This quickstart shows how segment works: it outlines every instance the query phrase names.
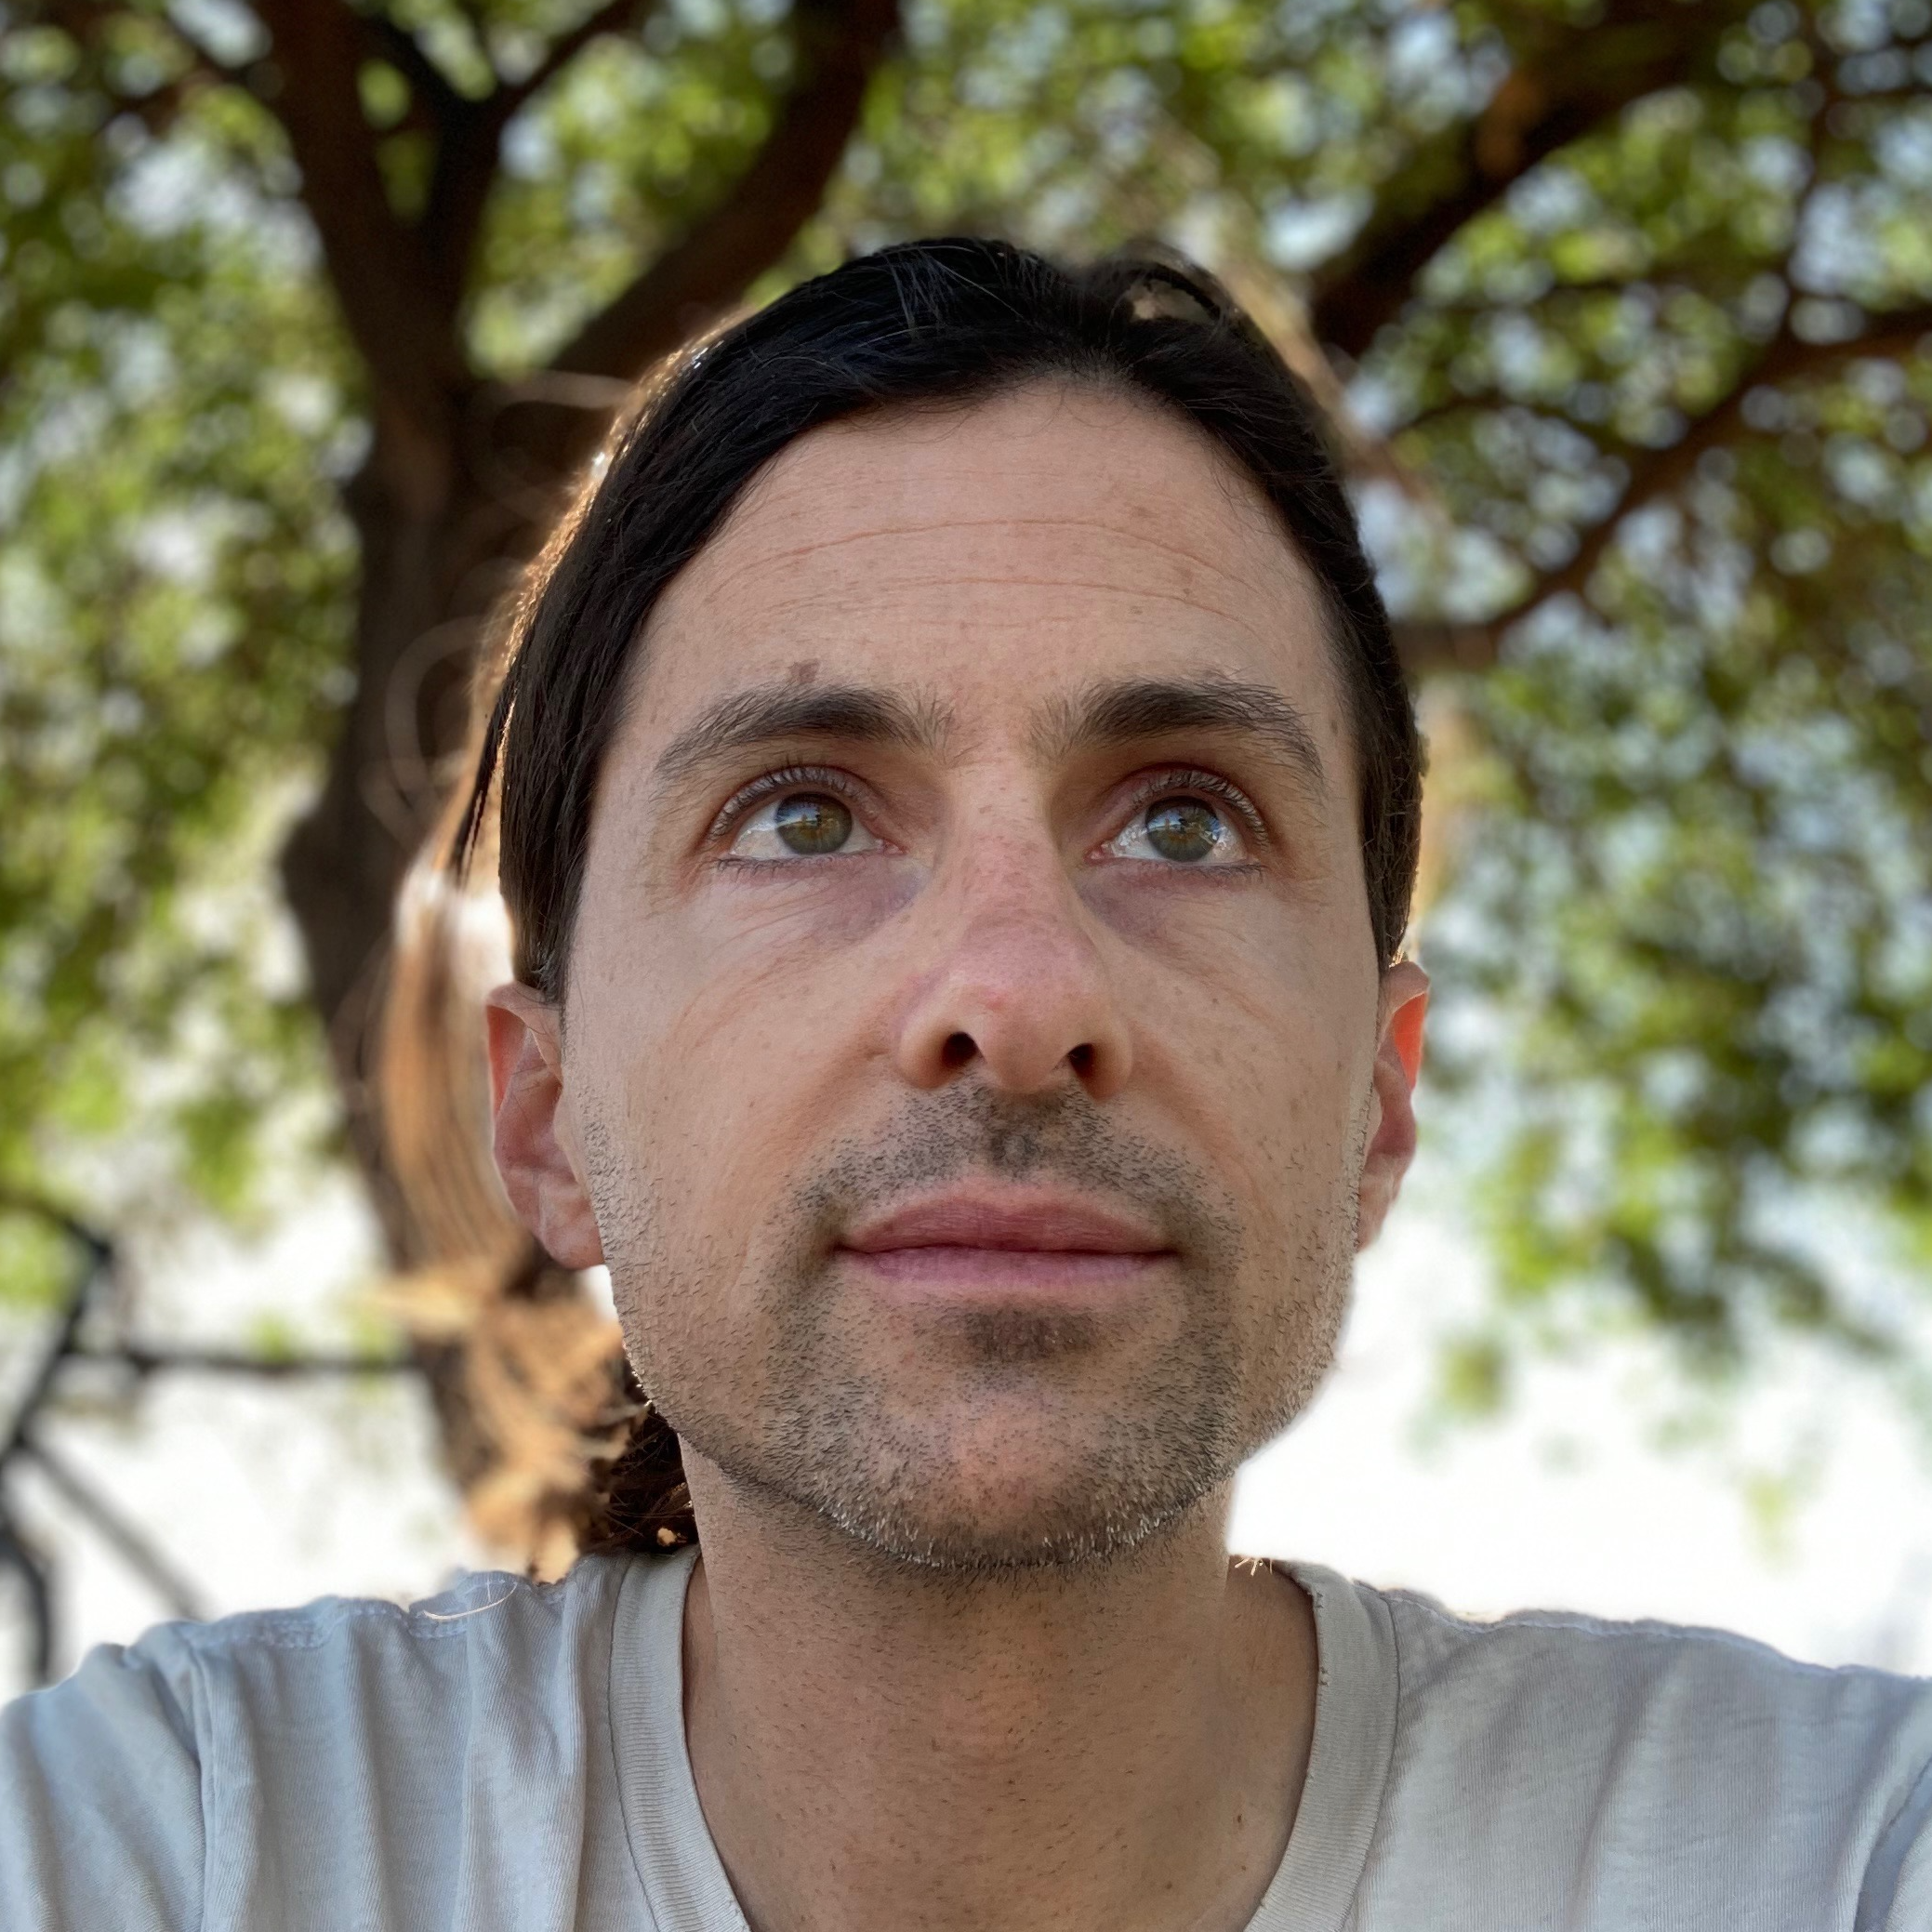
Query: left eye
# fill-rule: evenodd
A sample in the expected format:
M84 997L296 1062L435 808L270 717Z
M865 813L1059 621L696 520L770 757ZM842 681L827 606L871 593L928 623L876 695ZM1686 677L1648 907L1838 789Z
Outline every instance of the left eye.
M880 850L880 841L865 829L847 802L828 793L800 791L773 800L750 814L736 830L730 848L733 856L761 861L848 854Z
M1154 860L1169 864L1198 866L1216 858L1227 859L1240 857L1242 840L1217 807L1203 800L1187 797L1167 797L1149 803L1104 848L1111 856Z

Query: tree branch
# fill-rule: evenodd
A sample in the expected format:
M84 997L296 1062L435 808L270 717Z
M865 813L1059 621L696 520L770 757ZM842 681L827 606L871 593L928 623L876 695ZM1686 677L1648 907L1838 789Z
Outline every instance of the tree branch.
M424 101L439 130L452 114L472 105L457 91L412 33L384 13L371 12L355 15L374 56L392 65Z
M436 422L447 397L467 378L455 324L456 303L427 271L418 244L390 205L376 152L375 139L362 110L358 75L367 23L339 0L261 0L259 12L271 38L281 81L268 103L285 131L302 177L302 199L316 225L328 272L349 330L379 390L423 424Z
M1466 415L1513 413L1543 423L1557 424L1588 441L1606 455L1626 455L1632 446L1607 426L1580 420L1551 401L1515 395L1500 389L1461 391L1419 410L1414 416L1391 427L1390 437L1404 436Z
M460 279L434 274L440 250L423 247L390 207L377 156L376 139L363 112L358 71L365 53L388 60L403 73L436 127L439 159L457 145L479 109L457 92L410 33L381 13L360 13L337 0L262 0L257 11L271 38L272 60L226 64L170 18L165 24L191 64L187 73L145 97L115 99L158 131L197 81L248 86L260 97L284 127L302 177L301 196L320 236L331 283L350 331L380 391L418 417L433 417L443 394L464 384L465 369L454 323L461 297ZM102 0L42 0L42 17L86 46L116 10ZM472 196L479 213L496 155L493 132ZM460 262L466 264L473 218L461 236Z
M142 1378L159 1372L207 1373L274 1380L316 1376L327 1378L417 1372L420 1365L408 1356L301 1354L266 1356L233 1350L160 1348L131 1343L110 1347L73 1349L69 1360L105 1363L127 1368Z
M424 210L412 229L444 307L452 315L459 309L468 285L474 247L496 174L502 133L511 117L596 37L629 29L655 9L655 0L607 0L551 44L531 73L514 84L500 84L479 99L457 93L412 36L385 17L370 16L369 25L428 106L435 129L435 161ZM470 25L482 45L482 23L472 19Z
M1932 331L1932 302L1872 315L1868 327L1848 338L1826 342L1810 342L1792 333L1789 321L1742 369L1724 394L1692 420L1676 443L1631 457L1626 483L1609 512L1583 534L1574 553L1565 564L1542 576L1516 603L1479 626L1420 625L1403 627L1399 641L1404 660L1412 676L1449 667L1478 670L1493 663L1504 634L1560 594L1585 595L1595 571L1630 516L1683 485L1704 453L1733 439L1741 430L1744 401L1751 391L1820 372L1860 356L1908 356Z
M1721 33L1742 8L1732 0L1688 8L1665 0L1616 0L1589 26L1550 29L1508 75L1475 119L1423 148L1397 180L1384 185L1378 197L1383 215L1318 276L1310 305L1317 334L1325 344L1358 360L1380 329L1402 311L1423 269L1467 223L1498 202L1513 184L1549 156L1602 126L1640 99L1662 87L1690 84L1709 69Z
M152 17L165 29L187 63L183 71L142 94L130 94L113 86L104 72L96 75L103 89L121 111L136 116L154 134L162 134L197 87L212 85L245 85L245 71L222 61L169 16ZM120 9L101 0L44 0L35 10L38 19L64 33L82 48L94 47L100 29L116 17Z
M556 76L558 73L594 40L603 35L629 32L641 27L656 9L657 0L607 0L550 44L536 69L523 79L502 89L504 121Z
M896 0L806 0L795 9L799 75L764 145L725 198L584 326L550 365L555 373L633 378L741 294L749 282L777 260L818 206L857 121L869 79L898 20Z

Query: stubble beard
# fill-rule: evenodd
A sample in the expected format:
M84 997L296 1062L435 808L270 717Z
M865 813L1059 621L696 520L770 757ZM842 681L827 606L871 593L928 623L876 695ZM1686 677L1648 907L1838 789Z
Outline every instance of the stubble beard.
M711 1347L679 1345L680 1326L650 1309L675 1263L640 1203L659 1197L631 1149L587 1133L588 1165L628 1343L639 1378L677 1434L745 1493L823 1518L870 1557L964 1581L1127 1560L1184 1520L1305 1406L1330 1368L1348 1297L1365 1118L1332 1188L1287 1215L1277 1253L1255 1254L1232 1198L1184 1156L1124 1133L1079 1090L1022 1103L966 1085L915 1098L874 1143L838 1143L795 1191L757 1286L758 1333L773 1338L755 1404L720 1400L744 1383ZM858 1217L920 1191L989 1174L1010 1182L1054 1183L1150 1221L1173 1252L1182 1310L1175 1341L1054 1437L1052 1479L1031 1485L1016 1508L991 1497L940 1433L920 1423L852 1332L831 1249ZM1034 1389L1044 1404L1104 1340L1095 1317L1008 1308L959 1313L952 1338L965 1362L966 1394L1003 1399ZM1263 1311L1242 1322L1242 1299Z

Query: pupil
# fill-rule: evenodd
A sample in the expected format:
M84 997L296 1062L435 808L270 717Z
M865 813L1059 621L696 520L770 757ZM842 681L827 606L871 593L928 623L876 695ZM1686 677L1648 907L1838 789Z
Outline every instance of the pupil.
M839 800L822 794L799 794L784 800L775 809L774 825L781 840L791 851L805 855L837 853L851 835L853 823L850 812Z
M1177 800L1163 802L1150 809L1145 819L1145 833L1152 847L1165 858L1182 863L1198 863L1211 855L1222 841L1223 827L1217 813L1199 801Z

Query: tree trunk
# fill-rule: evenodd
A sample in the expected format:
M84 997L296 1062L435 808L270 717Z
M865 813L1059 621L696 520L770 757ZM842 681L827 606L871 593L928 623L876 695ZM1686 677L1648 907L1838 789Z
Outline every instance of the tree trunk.
M483 1535L547 1573L567 1564L585 1515L586 1458L601 1451L635 1406L615 1328L569 1273L554 1267L509 1216L487 1153L486 1080L473 953L465 955L458 896L445 893L424 912L404 903L399 945L399 893L469 777L478 655L523 567L565 505L570 470L597 437L623 386L579 377L532 395L475 383L429 432L417 417L381 412L370 455L344 496L361 541L355 695L343 716L321 795L285 845L282 869L326 1030L351 1152L365 1182L397 1284L397 1302L436 1413L444 1459Z
M405 1216L388 1184L373 1096L373 1039L397 889L434 814L430 774L457 746L443 714L451 684L461 690L481 612L465 598L481 562L474 536L483 507L458 471L454 435L437 442L379 430L370 455L345 495L359 536L362 563L355 631L356 688L334 745L323 792L289 839L282 861L286 894L302 936L314 1001L324 1018L354 1157L368 1180L392 1260L405 1266L414 1257Z

